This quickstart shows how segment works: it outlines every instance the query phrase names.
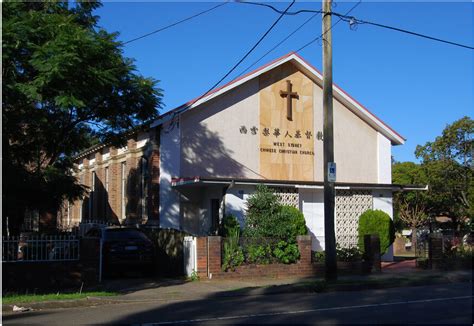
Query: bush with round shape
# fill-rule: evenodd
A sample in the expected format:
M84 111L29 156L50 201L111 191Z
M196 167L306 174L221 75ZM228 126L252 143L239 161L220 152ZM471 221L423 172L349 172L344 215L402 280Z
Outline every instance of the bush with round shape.
M380 210L368 210L362 214L359 219L358 230L358 243L359 249L363 252L365 252L364 243L364 235L378 235L380 240L380 250L381 254L386 253L388 249L395 239L395 232L393 222L388 214Z
M282 205L280 209L280 214L284 215L288 221L289 232L291 237L295 237L299 235L307 235L308 231L305 223L305 219L303 213L295 207L287 205Z

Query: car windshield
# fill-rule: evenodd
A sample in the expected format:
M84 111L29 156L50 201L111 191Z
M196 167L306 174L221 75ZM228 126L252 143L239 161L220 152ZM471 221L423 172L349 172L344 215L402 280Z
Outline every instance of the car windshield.
M143 233L137 230L129 229L109 229L111 230L106 230L105 235L105 239L109 240L113 240L132 239L149 240Z

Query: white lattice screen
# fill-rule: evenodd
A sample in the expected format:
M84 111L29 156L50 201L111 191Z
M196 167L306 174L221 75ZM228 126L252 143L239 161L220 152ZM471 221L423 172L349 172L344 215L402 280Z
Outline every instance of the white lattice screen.
M292 206L296 208L299 208L299 196L298 189L293 188L273 187L272 188L273 192L279 197L281 204L286 205Z
M357 246L358 238L358 219L361 214L367 210L373 207L371 190L336 190L335 208L336 222L336 241L341 247L348 248Z

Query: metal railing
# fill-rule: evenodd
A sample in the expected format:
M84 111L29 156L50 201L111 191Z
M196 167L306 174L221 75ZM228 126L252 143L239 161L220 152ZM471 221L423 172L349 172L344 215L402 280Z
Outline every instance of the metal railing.
M63 235L45 236L47 235L28 235L30 236L8 237L2 237L2 262L40 262L63 261L70 261L79 260L80 256L80 249L79 241L75 236Z
M111 222L102 220L84 220L80 222L78 226L75 230L75 234L80 237L84 237L87 232L92 228L104 228L110 226L114 226L118 225Z

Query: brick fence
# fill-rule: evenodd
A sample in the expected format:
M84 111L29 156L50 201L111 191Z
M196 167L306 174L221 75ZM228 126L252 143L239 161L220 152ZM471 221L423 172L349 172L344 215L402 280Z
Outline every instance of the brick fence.
M2 288L4 293L11 292L18 292L53 291L62 291L66 289L79 289L83 283L85 287L98 284L99 256L99 243L94 238L80 241L80 260L74 261L52 261L30 262L16 262L2 263L3 272L2 275Z
M311 259L311 236L297 236L297 242L300 253L300 258L295 264L279 264L257 265L253 264L240 266L234 271L223 272L221 268L222 259L221 254L221 244L222 238L219 236L212 236L208 237L197 237L197 273L202 278L224 279L261 277L265 276L270 277L303 277L321 275L325 275L320 266L312 264Z

